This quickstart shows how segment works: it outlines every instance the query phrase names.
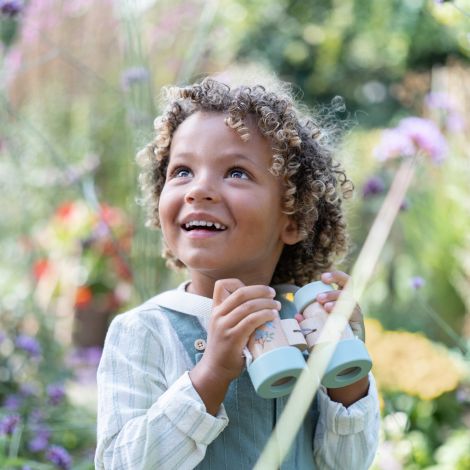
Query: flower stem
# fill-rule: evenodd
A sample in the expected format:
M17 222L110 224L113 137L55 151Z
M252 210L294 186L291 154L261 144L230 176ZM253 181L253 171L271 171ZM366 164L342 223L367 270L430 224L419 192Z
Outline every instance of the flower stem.
M364 244L355 263L350 280L343 289L334 309L330 314L318 341L322 343L327 335L329 341L327 354L318 355L314 349L308 360L308 368L302 372L292 392L280 418L254 469L258 470L277 469L285 459L295 437L315 395L320 385L320 381L332 356L339 338L356 304L361 298L366 286L372 275L376 264L414 175L417 157L403 160L395 176L390 189L374 221ZM277 437L282 429L282 439ZM354 293L352 282L354 278Z
M461 339L447 323L441 318L437 312L436 312L419 297L418 296L418 301L423 308L427 315L429 315L436 324L449 336L462 351L465 355L469 355L469 351L466 346Z

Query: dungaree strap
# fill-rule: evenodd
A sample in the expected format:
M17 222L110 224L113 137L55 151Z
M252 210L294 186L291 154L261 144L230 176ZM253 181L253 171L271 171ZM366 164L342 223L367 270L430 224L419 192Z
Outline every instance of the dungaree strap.
M202 351L196 349L195 342L200 339L207 341L207 333L196 316L188 315L166 308L164 308L165 314L169 319L180 341L186 350L193 364L196 364L202 356Z

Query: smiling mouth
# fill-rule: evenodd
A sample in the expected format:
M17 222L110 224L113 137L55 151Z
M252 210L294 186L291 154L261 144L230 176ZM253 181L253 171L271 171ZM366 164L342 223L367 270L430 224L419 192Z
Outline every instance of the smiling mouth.
M225 230L228 228L224 225L219 223L207 221L191 221L182 225L183 230L187 231L200 230L204 230L216 232L220 232Z

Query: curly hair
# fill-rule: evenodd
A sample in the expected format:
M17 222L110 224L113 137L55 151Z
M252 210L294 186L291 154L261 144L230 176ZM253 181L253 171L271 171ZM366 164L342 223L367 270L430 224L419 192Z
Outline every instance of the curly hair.
M285 189L282 201L283 211L291 216L297 224L302 240L295 245L285 245L273 275L272 283L293 283L300 286L317 279L321 272L326 271L347 252L348 240L342 202L352 191L353 185L338 162L334 161L328 133L309 113L302 111L288 91L271 91L260 85L232 87L213 78L205 78L201 82L185 87L164 88L165 110L154 122L156 137L137 154L137 160L141 169L139 180L142 192L141 202L147 207L148 215L147 226L160 228L158 207L160 195L165 182L172 138L176 129L190 114L200 111L224 112L226 125L236 130L244 141L250 139L246 119L253 115L261 133L271 142L273 152L271 172L282 179ZM183 263L165 248L164 255L172 267L183 267Z

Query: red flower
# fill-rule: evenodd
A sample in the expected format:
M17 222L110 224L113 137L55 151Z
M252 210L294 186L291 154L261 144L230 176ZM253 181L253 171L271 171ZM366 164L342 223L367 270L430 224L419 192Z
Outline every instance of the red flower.
M74 203L72 202L66 202L59 206L57 210L56 211L56 216L63 221L65 221L69 218L72 213L74 209Z
M92 299L92 292L90 288L86 286L79 286L76 291L75 298L75 307L80 308L84 308L88 306Z
M46 259L40 259L34 263L33 268L33 275L37 282L38 281L49 271L51 266L50 265L49 261Z

